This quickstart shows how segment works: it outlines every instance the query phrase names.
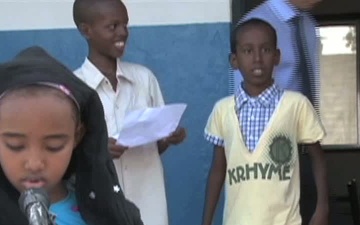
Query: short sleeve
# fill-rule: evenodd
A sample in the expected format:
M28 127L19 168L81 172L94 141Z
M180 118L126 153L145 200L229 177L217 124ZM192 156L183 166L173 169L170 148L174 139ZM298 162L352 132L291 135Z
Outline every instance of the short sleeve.
M304 97L302 101L301 100L299 109L298 132L298 143L308 144L318 142L316 141L321 141L325 136L326 135L325 130L318 115L309 100L305 97Z
M218 146L224 147L224 137L222 129L222 121L221 108L219 103L216 103L208 119L204 132L204 136L206 140L215 145Z

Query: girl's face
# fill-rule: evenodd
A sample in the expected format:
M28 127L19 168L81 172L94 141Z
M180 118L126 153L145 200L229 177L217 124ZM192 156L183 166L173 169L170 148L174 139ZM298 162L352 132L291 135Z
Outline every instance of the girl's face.
M62 183L62 178L68 167L77 138L77 124L74 109L70 99L66 97L62 98L52 93L44 93L41 95L18 95L15 93L6 96L0 100L0 164L7 178L14 187L20 192L32 188L37 188L41 187L47 190L50 197L51 202L55 202L64 198L67 194L65 187Z

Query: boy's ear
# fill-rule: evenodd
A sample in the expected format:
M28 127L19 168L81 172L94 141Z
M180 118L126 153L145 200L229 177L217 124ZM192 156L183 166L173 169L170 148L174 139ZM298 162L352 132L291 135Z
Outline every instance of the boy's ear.
M234 53L231 53L229 57L229 60L231 65L233 69L238 69L238 64L236 56Z
M276 49L275 56L275 60L274 65L277 66L279 65L281 58L281 53L279 49Z
M87 39L89 39L90 35L90 27L89 25L85 23L81 23L80 25L79 23L79 30L82 35Z
M80 143L84 136L86 132L86 130L84 124L81 123L77 128L75 136L75 144L74 148L75 147Z

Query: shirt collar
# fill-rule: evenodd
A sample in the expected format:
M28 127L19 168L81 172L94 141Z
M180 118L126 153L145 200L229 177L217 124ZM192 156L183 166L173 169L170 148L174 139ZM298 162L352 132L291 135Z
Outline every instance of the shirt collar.
M279 95L281 91L279 87L275 84L274 84L265 90L259 95L256 97L251 97L246 93L241 84L237 90L235 96L235 98L236 108L239 109L246 103L249 101L254 101L258 102L264 106L266 107L271 105L274 101L277 95L278 96Z
M286 22L290 21L292 19L301 14L301 11L299 10L287 0L269 0L268 2L270 6L275 13L279 18L281 21Z
M84 71L86 82L91 88L95 89L99 88L98 87L106 78L98 68L87 58L86 58L82 66L82 68ZM123 68L122 70L121 65L120 59L117 59L117 64L116 75L118 79L123 78L131 83L133 83L133 81L132 77L128 74L123 72Z

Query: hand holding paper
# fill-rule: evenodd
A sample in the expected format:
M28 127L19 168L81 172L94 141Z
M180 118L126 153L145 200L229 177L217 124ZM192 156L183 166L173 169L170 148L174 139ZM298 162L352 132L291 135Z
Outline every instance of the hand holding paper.
M115 139L110 137L108 140L108 145L110 154L114 160L115 159L120 158L124 152L129 148L121 145L116 144L116 140Z
M170 136L169 136L164 139L163 140L167 142L169 144L176 145L180 143L184 140L186 136L186 132L184 128L182 127L177 127L175 131L170 134Z
M131 112L125 116L123 129L121 131L117 140L117 144L130 147L134 147L153 142L155 142L161 139L168 137L171 133L175 131L178 126L184 112L186 108L186 104L171 104L160 107L154 108L148 108Z

